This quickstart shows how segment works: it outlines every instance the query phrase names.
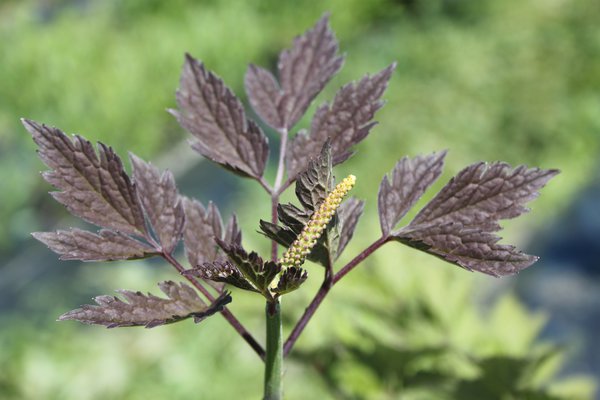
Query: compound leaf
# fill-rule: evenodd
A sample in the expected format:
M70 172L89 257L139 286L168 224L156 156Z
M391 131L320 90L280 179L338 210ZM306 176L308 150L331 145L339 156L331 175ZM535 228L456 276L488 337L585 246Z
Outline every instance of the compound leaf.
M115 296L99 296L95 298L96 305L84 305L80 308L66 313L60 316L58 320L75 320L88 324L104 325L109 328L135 326L144 326L148 328L176 322L192 317L196 323L211 315L221 311L225 305L231 302L231 298L228 293L224 293L209 306L199 297L194 289L182 283L178 284L170 280L159 284L161 291L167 295L167 299L158 297L151 294L146 294L125 290L118 291L125 300L124 301Z
M500 238L493 233L501 229L499 220L516 217L529 210L523 205L538 196L540 190L558 171L520 166L514 169L505 163L497 162L491 164L477 163L467 167L456 176L422 209L408 226L394 233L394 238L404 243L435 255L469 270L476 270L490 275L499 276L515 273L535 263L537 257L521 253L514 246L498 244Z
M306 168L308 161L317 155L324 143L329 139L331 143L332 164L336 165L341 163L352 155L352 147L364 139L376 123L372 120L376 111L380 109L384 103L381 99L396 64L392 64L380 72L372 76L366 76L357 83L350 83L341 88L336 95L331 105L326 103L318 108L313 118L309 134L303 131L297 134L288 144L288 153L287 162L288 174L291 180L301 171Z
M48 246L51 250L60 255L60 260L103 261L107 261L137 259L148 257L156 254L156 250L149 246L128 236L109 230L101 230L96 234L91 232L78 229L72 229L70 230L59 230L55 232L36 232L32 234L35 238Z
M516 217L529 210L523 205L539 196L539 191L558 171L520 166L514 169L502 161L489 164L480 162L467 167L457 174L417 215L411 223L412 226L434 223L440 225L449 222L460 222L466 227L477 227L483 230L496 231L500 229L499 220Z
M301 118L312 101L339 70L343 63L343 56L338 56L338 43L333 32L330 27L328 15L324 15L313 27L295 39L292 48L282 51L279 57L278 67L279 83L269 71L252 65L248 69L245 80L246 89L252 107L263 120L275 129L290 129Z
M173 175L170 171L160 172L157 168L141 159L133 154L130 154L130 159L133 166L133 176L139 197L153 230L164 252L171 253L181 238L184 221L184 211L180 199Z
M386 176L383 177L379 190L378 199L379 218L383 235L387 236L394 227L414 205L429 187L435 182L442 172L446 152L433 153L427 156L418 156L413 158L405 157L400 160L393 169L390 175L391 179Z
M522 253L513 246L496 243L501 239L492 233L475 228L467 228L460 223L449 223L439 226L435 225L423 226L413 231L402 231L394 238L403 243L434 255L444 260L455 264L468 270L475 270L493 276L502 276L516 273L536 262L538 257Z
M143 236L147 233L142 209L135 188L124 170L120 159L111 148L99 142L97 154L91 143L80 136L76 135L71 139L58 129L24 119L23 124L31 134L38 147L38 153L43 162L51 169L43 174L46 180L60 191L52 193L53 197L62 204L73 214L87 221L102 227L125 233Z
M202 63L187 54L180 82L180 87L176 94L179 111L171 110L181 126L190 132L196 139L192 144L193 148L204 156L240 174L258 179L263 175L269 151L267 138L256 124L247 118L241 102L219 77L206 69Z

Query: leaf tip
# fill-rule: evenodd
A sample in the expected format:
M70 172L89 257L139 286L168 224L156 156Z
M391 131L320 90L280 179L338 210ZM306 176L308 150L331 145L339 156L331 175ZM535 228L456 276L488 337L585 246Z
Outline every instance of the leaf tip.
M189 52L185 52L184 55L184 60L189 63L196 61L196 60Z

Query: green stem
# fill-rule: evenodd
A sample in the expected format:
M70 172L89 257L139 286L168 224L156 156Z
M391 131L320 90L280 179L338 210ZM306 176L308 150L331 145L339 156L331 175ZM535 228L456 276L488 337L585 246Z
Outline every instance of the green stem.
M282 374L283 352L282 326L281 319L280 304L278 300L266 303L266 349L265 368L264 391L264 400L279 400L283 397Z

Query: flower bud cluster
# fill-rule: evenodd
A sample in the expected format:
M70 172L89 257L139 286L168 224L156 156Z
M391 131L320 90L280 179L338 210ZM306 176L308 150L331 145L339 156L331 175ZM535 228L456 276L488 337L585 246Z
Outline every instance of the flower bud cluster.
M311 217L309 221L297 238L287 250L279 261L283 268L302 265L337 210L346 194L351 190L355 183L356 179L355 175L350 175L342 180L327 197Z

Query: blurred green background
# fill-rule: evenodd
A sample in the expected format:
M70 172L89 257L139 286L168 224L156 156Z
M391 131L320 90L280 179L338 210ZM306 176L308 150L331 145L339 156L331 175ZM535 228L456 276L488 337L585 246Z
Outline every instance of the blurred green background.
M223 78L243 100L243 75L249 62L273 68L279 51L327 11L347 59L343 69L314 104L330 99L340 85L399 62L385 97L387 104L377 115L378 125L351 160L335 170L339 177L353 172L359 179L354 195L368 201L356 236L340 262L348 260L378 236L376 196L381 177L403 156L449 149L445 174L435 188L472 161L497 160L563 170L533 204L534 213L506 224L505 238L528 251L542 250L551 231L563 231L577 199L600 183L600 2L585 0L374 0L301 1L83 0L0 1L0 349L0 399L206 399L261 398L263 365L220 316L196 326L190 322L152 329L103 329L53 321L62 313L118 288L154 291L159 280L178 277L158 260L105 264L61 262L41 244L31 240L29 232L80 225L46 194L51 189L37 173L44 168L18 118L31 118L112 145L124 159L128 150L176 173L182 193L217 202L224 216L235 210L241 218L246 248L268 249L268 242L256 233L258 219L270 215L266 196L250 181L233 178L187 148L186 135L165 109L176 106L173 97L186 50ZM591 399L595 397L600 355L580 369L576 360L595 351L595 335L577 331L558 337L548 330L556 316L542 302L534 310L524 304L535 283L556 269L543 260L518 277L499 280L469 273L410 249L389 244L337 286L302 336L286 369L285 386L288 399ZM232 309L262 341L263 306L259 300L234 291ZM321 270L310 265L311 280L306 288L285 298L287 328L291 327L318 286ZM599 288L598 266L591 281ZM274 155L276 138L269 131ZM600 221L585 213L585 221Z

